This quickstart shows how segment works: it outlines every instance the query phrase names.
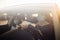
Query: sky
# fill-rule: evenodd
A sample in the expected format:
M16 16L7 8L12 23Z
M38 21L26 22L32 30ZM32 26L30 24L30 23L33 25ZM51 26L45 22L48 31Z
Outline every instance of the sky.
M56 3L58 6L60 10L60 1L58 0L0 0L0 9L8 6L16 5L28 3Z

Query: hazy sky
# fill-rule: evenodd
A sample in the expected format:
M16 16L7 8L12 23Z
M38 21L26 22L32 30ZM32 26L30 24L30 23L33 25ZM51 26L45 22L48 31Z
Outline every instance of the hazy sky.
M29 3L57 3L60 9L60 1L58 0L0 0L0 8L3 8L9 6L22 4Z

